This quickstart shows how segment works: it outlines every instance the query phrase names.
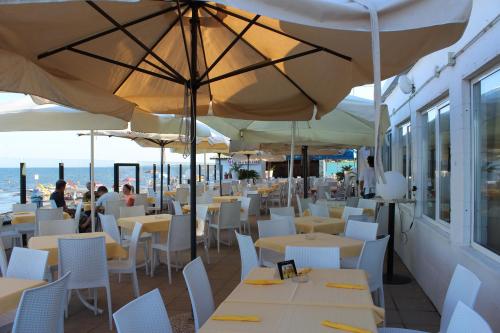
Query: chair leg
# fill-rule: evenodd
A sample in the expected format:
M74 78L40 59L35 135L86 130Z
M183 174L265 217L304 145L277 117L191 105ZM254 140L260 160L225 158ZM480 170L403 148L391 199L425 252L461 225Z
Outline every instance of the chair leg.
M154 277L154 272L156 264L156 253L155 249L152 249L151 264L150 271L151 269L150 276L153 277Z
M171 266L170 255L170 251L168 251L167 254L167 260L168 272L169 284L173 283L172 282L171 273Z
M140 295L139 286L138 281L136 269L135 268L132 272L132 280L134 292L134 295L137 299Z
M148 241L144 241L144 246L143 251L144 251L145 269L147 273L148 271L149 253L148 245Z
M108 285L106 287L107 299L108 311L109 325L109 329L112 330L113 328L112 313L112 309L111 294L109 282Z
M97 301L98 297L97 292L97 288L94 288L93 291L94 307L94 314L96 317L98 313L97 308L98 310L97 305Z
M378 296L379 303L378 306L384 308L385 310L385 299L383 287L382 285L378 290L379 295Z
M220 252L220 230L221 229L217 228L217 250L219 254Z

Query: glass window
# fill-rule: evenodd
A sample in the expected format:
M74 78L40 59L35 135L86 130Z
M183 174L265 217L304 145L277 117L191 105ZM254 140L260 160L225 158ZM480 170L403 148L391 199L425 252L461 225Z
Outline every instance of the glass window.
M384 171L391 171L392 169L392 155L391 157L392 151L392 136L391 131L388 131L385 136L385 139L384 144L382 147L382 157L383 161Z
M450 128L450 109L449 104L439 109L439 152L440 156L439 171L439 218L444 221L450 222L450 184L451 162Z
M496 70L473 85L473 105L475 120L475 164L475 200L474 204L475 214L473 235L474 241L496 254L500 254L500 135L500 70Z
M407 180L408 186L408 190L407 197L410 198L411 196L412 179L411 160L411 126L409 122L403 124L398 127L399 146L400 158L399 170Z
M424 181L425 191L423 203L423 213L431 219L435 219L436 199L435 173L436 169L435 153L436 149L435 144L436 110L431 110L424 115L425 120L423 126L424 136L423 134L424 143L423 154L425 163L424 164Z

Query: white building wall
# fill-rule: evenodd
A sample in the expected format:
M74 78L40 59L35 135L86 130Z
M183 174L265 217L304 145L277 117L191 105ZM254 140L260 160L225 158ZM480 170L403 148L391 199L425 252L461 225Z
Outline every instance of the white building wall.
M385 101L391 113L393 169L397 170L399 158L398 151L397 125L411 118L412 134L412 158L413 182L418 189L415 195L417 202L415 209L413 205L401 205L402 221L396 223L395 249L436 307L440 310L448 284L456 264L460 263L475 272L482 282L476 308L488 321L496 333L500 331L500 256L491 257L471 246L472 202L472 156L470 79L500 63L500 1L492 0L474 0L474 4L471 19L464 35L455 45L422 58L406 75L414 81L417 91L408 103L409 95L405 95L396 87ZM449 99L451 111L450 125L451 135L451 224L447 225L425 219L422 215L421 203L424 194L422 169L425 162L422 156L422 145L420 113L437 102L446 98ZM458 52L455 65L448 65L448 52ZM400 231L407 231L413 219L415 215L413 228L404 236Z

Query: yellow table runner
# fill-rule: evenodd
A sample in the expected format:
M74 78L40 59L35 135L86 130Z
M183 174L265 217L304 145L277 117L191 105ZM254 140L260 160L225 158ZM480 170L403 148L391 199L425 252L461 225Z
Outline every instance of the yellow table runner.
M302 217L296 217L295 222L296 228L298 233L309 233L318 232L330 234L338 234L344 232L345 226L344 221L338 218L330 218L311 216L304 216Z
M214 196L212 199L213 203L231 202L234 202L239 200L240 198L240 196Z
M12 278L8 278L0 277L0 314L8 312L16 309L20 300L22 293L24 290L40 286L46 283L45 281L37 280L31 280Z
M11 223L14 224L31 223L35 223L36 217L35 212L21 212L17 213L12 213L11 217L12 217ZM63 215L64 219L71 219L71 217L68 213L64 212L63 211Z
M28 242L28 248L40 250L44 250L49 252L48 265L58 265L58 238L87 238L100 237L104 236L106 245L107 257L111 259L123 258L127 258L128 253L122 246L117 243L108 235L104 232L96 232L92 233L87 233L66 235L39 236L30 238Z
M117 222L119 226L128 230L133 230L134 226L136 222L142 224L142 232L148 232L152 233L157 232L168 232L170 223L173 215L167 214L159 214L157 215L151 215L132 217L123 218L119 218Z

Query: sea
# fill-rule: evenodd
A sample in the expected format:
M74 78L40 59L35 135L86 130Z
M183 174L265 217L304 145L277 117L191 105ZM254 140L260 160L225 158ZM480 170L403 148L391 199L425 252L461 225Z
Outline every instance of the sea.
M19 168L0 168L0 213L11 211L13 203L20 203L20 172ZM59 168L39 168L35 167L31 168L26 168L26 179L28 192L27 196L29 202L30 190L35 188L37 184L41 184L45 187L53 187L59 176ZM79 188L84 189L86 184L90 179L90 169L87 167L65 167L64 172L65 180L74 184ZM96 184L100 184L105 185L108 189L112 189L114 180L113 167L95 167L95 176ZM153 176L152 172L153 166L140 166L140 187L144 190L151 184ZM135 186L135 167L120 167L120 183L129 182ZM179 174L179 165L171 165L171 180L177 179ZM189 177L189 165L182 165L182 177L184 183ZM166 165L164 171L164 184L166 184ZM159 170L157 170L157 183L159 187ZM134 179L130 182L130 177Z

